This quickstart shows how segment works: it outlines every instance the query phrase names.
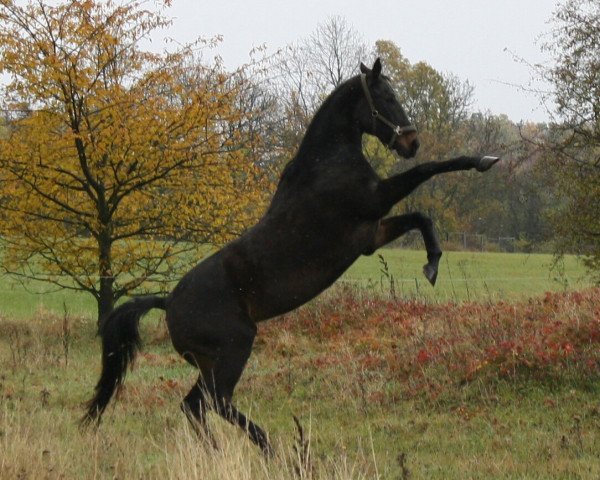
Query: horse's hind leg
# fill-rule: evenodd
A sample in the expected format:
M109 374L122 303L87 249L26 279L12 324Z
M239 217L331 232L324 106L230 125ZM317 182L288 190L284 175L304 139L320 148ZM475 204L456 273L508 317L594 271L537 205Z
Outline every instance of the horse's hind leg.
M200 374L198 380L184 399L181 404L181 409L189 420L194 430L199 436L204 438L215 448L217 447L216 443L208 428L206 417L208 406L208 402L206 398L206 387Z
M245 430L253 443L257 445L266 456L273 456L273 450L268 440L267 434L257 425L236 409L232 402L233 392L250 355L254 339L255 331L250 332L245 322L236 325L245 327L235 333L230 330L227 345L221 351L219 356L212 368L201 368L207 390L212 400L212 406L221 417Z
M260 427L252 421L247 418L243 413L239 412L229 399L222 397L220 401L217 404L217 411L220 415L231 423L240 427L246 431L251 441L259 447L265 456L271 457L275 454L269 442L266 432Z

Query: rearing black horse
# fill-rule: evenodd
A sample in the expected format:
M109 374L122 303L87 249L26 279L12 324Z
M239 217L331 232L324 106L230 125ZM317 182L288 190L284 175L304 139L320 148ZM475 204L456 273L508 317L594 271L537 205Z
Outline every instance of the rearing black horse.
M182 408L194 426L206 427L205 416L208 408L212 408L222 417L246 430L251 440L267 454L272 451L265 432L236 409L232 403L234 390L250 355L259 322L289 311L307 302L328 287L361 255L367 255L410 230L419 229L423 235L428 261L423 270L430 283L435 284L441 251L430 220L418 212L386 218L391 208L426 180L439 173L472 169L486 171L497 161L497 157L460 157L449 161L424 163L387 179L380 179L362 153L362 133L373 135L405 158L414 157L419 147L416 130L410 123L387 78L381 74L381 62L377 59L371 69L361 65L361 73L342 84L326 99L314 117L294 159L286 166L270 206L260 221L243 235L191 269L167 297L152 296L135 298L117 307L101 326L102 348L102 373L82 423L99 421L115 390L120 386L140 344L138 329L140 317L152 308L166 309L166 320L174 348L191 364L200 369L200 376L182 403Z

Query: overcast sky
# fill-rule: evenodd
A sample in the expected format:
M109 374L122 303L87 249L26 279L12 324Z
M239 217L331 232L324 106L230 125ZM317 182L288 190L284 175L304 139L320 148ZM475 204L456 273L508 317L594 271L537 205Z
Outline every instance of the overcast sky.
M175 17L173 26L167 34L179 41L185 42L199 36L206 37L222 35L224 40L217 50L229 68L246 62L251 48L265 44L271 52L308 36L317 26L335 15L341 16L372 46L377 39L392 40L411 62L425 61L440 71L453 73L462 79L468 79L475 87L475 109L507 114L514 121L526 120L545 121L548 117L535 95L523 92L517 86L527 86L531 77L530 68L514 60L514 54L533 64L546 61L541 51L541 36L552 28L548 23L558 2L554 0L306 0L299 1L270 0L173 0L172 7L166 11L167 16Z

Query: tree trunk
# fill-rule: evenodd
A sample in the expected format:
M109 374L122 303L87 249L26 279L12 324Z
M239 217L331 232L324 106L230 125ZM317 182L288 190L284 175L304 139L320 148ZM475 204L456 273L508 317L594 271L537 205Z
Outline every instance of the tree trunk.
M102 323L103 319L111 313L114 307L114 303L113 286L114 278L110 277L105 278L100 278L100 287L98 297L97 296L98 314L97 321L99 327Z
M114 285L114 277L112 271L112 260L111 256L112 240L110 233L110 228L106 227L104 232L98 237L99 255L99 270L100 284L97 297L98 313L97 321L99 327L102 323L103 319L111 313L114 307L115 300L113 287Z

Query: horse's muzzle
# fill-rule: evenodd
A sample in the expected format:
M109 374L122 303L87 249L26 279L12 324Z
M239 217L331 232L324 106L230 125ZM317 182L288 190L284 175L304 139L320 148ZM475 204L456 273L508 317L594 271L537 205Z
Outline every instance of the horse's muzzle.
M404 158L409 159L415 157L420 145L416 132L411 132L397 138L394 146L397 153Z

